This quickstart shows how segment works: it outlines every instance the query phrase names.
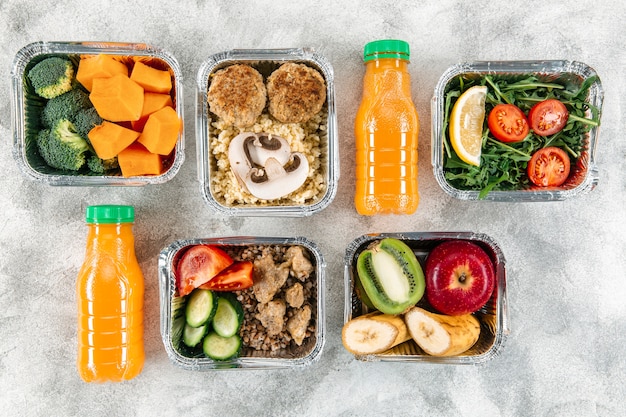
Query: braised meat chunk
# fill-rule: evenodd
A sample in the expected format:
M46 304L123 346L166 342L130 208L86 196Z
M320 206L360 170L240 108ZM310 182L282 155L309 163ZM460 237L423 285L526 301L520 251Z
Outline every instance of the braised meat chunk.
M287 329L296 344L300 346L306 336L307 329L311 318L311 309L309 305L306 305L301 308L288 320L287 325Z
M287 265L281 264L275 264L271 254L264 253L260 258L255 259L254 264L254 280L253 289L255 297L259 303L264 304L272 300L282 287L286 281L289 275L289 269Z
M297 308L301 307L304 302L304 291L303 287L300 283L296 283L292 285L292 286L285 290L285 299L289 306L292 307Z
M286 311L286 306L284 300L273 300L266 304L261 304L258 306L259 312L256 317L267 330L267 334L271 336L279 334L283 328Z
M293 246L288 249L286 254L287 262L289 262L292 273L292 275L303 281L315 270L311 262L305 255L302 247L298 246Z

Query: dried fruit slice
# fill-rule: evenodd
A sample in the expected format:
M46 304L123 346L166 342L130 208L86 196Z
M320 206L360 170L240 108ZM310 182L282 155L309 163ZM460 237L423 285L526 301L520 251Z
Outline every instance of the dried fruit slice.
M487 91L487 86L473 86L464 92L455 103L450 116L450 126L449 133L452 146L460 159L469 164L479 166L480 162L482 143L482 137L485 114L485 103Z

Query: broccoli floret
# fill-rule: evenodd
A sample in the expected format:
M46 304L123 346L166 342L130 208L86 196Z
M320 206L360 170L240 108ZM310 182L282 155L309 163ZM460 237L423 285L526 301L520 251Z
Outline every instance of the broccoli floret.
M57 121L65 119L74 123L75 118L80 110L93 107L88 94L79 88L75 88L65 93L53 98L48 101L43 109L41 116L41 120L44 127L51 128Z
M76 133L74 126L68 119L60 119L55 123L51 129L44 129L40 131L37 137L37 146L42 157L49 166L59 169L77 171L86 163L86 153L89 149L87 142Z
M51 57L43 60L38 63L28 72L28 76L37 94L42 97L49 99L56 97L71 90L74 76L74 66L69 60L58 57Z
M103 120L98 114L94 107L88 107L90 108L81 109L76 115L74 122L75 127L78 134L82 137L88 140L88 134L91 129L96 126L102 124Z
M119 165L117 157L115 157L108 159L102 159L95 155L92 155L87 161L88 168L95 173L103 174L109 171L119 168Z

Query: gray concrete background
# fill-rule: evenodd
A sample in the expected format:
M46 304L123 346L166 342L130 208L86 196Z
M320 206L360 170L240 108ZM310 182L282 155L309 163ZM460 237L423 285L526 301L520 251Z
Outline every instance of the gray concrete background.
M20 416L222 415L451 416L626 416L625 396L626 292L626 248L624 159L626 34L626 5L618 0L562 2L452 1L383 1L367 4L352 0L307 2L191 1L0 1L0 66L4 75L0 97L0 278L0 414ZM23 178L13 158L9 75L14 56L21 47L38 40L147 42L170 51L183 67L186 161L176 177L164 185L138 188L55 188ZM597 156L600 184L593 192L570 201L547 203L466 203L446 196L434 179L430 162L430 101L436 82L448 66L465 60L565 59L584 61L599 72L606 93ZM325 211L306 219L227 218L210 212L200 195L195 160L195 77L200 64L213 53L236 48L272 48L312 46L334 65L341 165L338 196ZM159 251L175 239L234 235L305 236L318 244L326 260L326 344L318 362L298 370L193 373L176 368L167 358L159 332L159 300L156 264ZM356 361L341 345L340 332L343 321L343 257L347 244L364 233L406 231L467 231L489 233L501 246L507 259L511 333L499 357L481 366L449 366L418 364L366 363ZM85 205L122 202L137 207L136 245L146 284L145 336L147 357L143 374L126 384L85 385L75 372L75 278L83 257L86 231L83 221ZM412 48L413 97L422 121L419 151L421 204L415 215L365 218L357 215L353 207L354 165L352 124L360 97L362 73L361 50L367 41L387 37L406 39Z

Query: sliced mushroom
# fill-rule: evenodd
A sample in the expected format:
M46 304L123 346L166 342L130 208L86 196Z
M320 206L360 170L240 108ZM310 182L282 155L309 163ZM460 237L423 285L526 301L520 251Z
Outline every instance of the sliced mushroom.
M267 160L271 157L276 159L284 165L290 160L290 150L288 142L285 139L275 135L261 134L257 134L250 132L244 132L233 138L229 146L229 159L231 164L231 168L242 186L246 188L244 179L253 168L260 168L265 166Z
M290 164L283 166L275 158L269 158L265 166L262 170L251 170L250 175L244 181L249 192L255 196L262 199L269 200L279 198L288 194L298 189L305 181L308 175L309 167L308 161L304 155L300 153L293 153L293 160Z
M284 138L274 135L258 134L253 138L249 136L244 140L245 151L249 153L250 160L255 164L262 166L265 166L268 159L270 158L274 158L284 165L290 160L290 148L289 144Z
M301 153L291 153L289 144L285 139L278 136L263 133L259 134L247 132L240 134L233 139L229 146L229 157L231 168L241 185L257 198L268 200L276 199L286 195L298 189L305 181L308 175L309 165L305 155Z

